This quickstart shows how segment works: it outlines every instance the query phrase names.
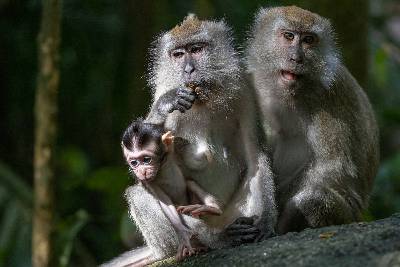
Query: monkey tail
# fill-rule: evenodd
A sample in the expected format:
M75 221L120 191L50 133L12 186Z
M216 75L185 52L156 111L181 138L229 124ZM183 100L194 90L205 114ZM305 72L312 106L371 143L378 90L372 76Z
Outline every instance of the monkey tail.
M149 264L154 263L156 260L150 248L146 246L143 246L124 253L108 262L102 264L98 267L136 267L145 266Z

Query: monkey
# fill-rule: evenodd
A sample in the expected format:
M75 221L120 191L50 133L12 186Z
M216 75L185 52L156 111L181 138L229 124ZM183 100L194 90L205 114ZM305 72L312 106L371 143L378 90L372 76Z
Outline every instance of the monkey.
M376 175L379 158L378 129L373 110L366 94L341 61L340 55L335 42L335 33L328 19L295 6L286 7L261 8L257 14L245 50L245 59L246 69L256 92L265 135L271 151L272 168L275 176L276 196L278 211L277 233L281 234L291 231L299 231L308 227L319 227L336 224L343 224L361 220L361 212L366 209L374 177Z
M147 123L140 119L133 121L124 132L121 143L122 150L125 160L131 171L142 185L158 199L162 210L173 226L179 238L179 244L176 259L179 261L198 252L205 250L205 248L196 243L197 247L193 246L190 240L192 236L192 230L183 223L178 213L189 213L193 216L198 217L205 214L218 215L222 213L217 199L203 190L196 182L184 178L182 173L179 167L175 156L174 141L175 138L170 131L163 134L163 128L159 125ZM196 196L203 204L193 204L189 205L188 194L188 190ZM176 208L175 209L175 205L180 205Z
M196 229L196 234L201 243L213 249L248 242L253 242L261 237L267 237L274 234L277 215L275 204L274 180L266 147L259 133L253 90L249 90L242 76L243 74L238 54L233 45L232 29L223 21L200 20L194 15L189 15L179 25L157 37L151 52L152 61L149 73L149 84L153 91L153 102L145 122L163 125L166 130L173 131L175 135L183 138L189 142L182 150L182 170L184 177L189 177L210 194L218 199L223 212L218 216L205 216L200 220L191 216L182 215L184 222L192 229ZM131 262L138 262L146 256L156 259L162 259L173 254L177 246L177 238L167 218L162 214L156 199L139 184L126 189L126 197L129 207L130 214L143 235L146 246L126 253L104 266L122 266Z

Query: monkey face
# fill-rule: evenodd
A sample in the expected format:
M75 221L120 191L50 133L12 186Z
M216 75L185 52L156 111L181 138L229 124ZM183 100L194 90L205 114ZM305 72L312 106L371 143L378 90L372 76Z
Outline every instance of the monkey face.
M283 53L281 57L281 64L278 65L278 83L283 86L288 87L295 87L301 85L302 82L309 79L309 76L313 67L313 59L317 56L314 50L318 43L318 37L315 33L305 32L300 32L293 30L281 29L277 31L276 36L277 42Z
M235 50L232 44L233 40L230 28L222 21L218 22L212 21L201 21L196 16L189 15L183 22L159 37L151 54L150 84L157 89L156 93L156 97L166 91L183 87L195 89L197 95L202 97L203 101L208 103L209 107L213 105L218 101L218 106L224 104L222 99L232 99L237 93L237 86L225 86L235 84L240 78L240 68L239 59ZM220 92L229 96L222 98L217 96Z
M150 182L156 177L158 172L160 168L161 158L155 153L156 151L155 143L151 143L153 144L148 144L145 148L139 149L135 145L132 151L123 146L123 151L126 161L130 168L138 179L142 182Z
M129 163L133 171L138 179L143 182L149 182L153 180L156 176L158 172L159 168L159 164L157 163L146 163L147 160L146 157L141 161L137 159L131 160L130 163Z
M262 9L257 16L253 34L253 38L249 40L248 57L250 71L256 72L259 70L263 71L263 75L267 75L269 80L277 82L278 88L283 89L288 89L293 93L299 90L312 90L310 88L329 88L332 82L335 78L337 67L340 62L335 43L333 30L328 20L310 12L297 7L278 7L280 8Z
M208 48L209 44L204 42L199 42L190 44L172 49L169 54L172 61L176 68L176 69L180 70L182 80L183 80L185 85L192 85L197 86L201 85L201 80L204 79L204 68L207 64L208 54Z

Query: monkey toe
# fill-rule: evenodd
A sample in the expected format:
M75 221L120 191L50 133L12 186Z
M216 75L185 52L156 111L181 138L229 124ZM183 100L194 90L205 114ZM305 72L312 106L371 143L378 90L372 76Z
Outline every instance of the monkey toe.
M188 214L186 213L190 213L194 210L198 209L201 205L197 204L192 205L182 206L177 207L177 211L181 213Z
M243 235L245 236L236 237L238 238L233 238L231 241L232 246L238 246L242 244L246 244L255 242L257 238L257 235Z
M238 225L254 225L254 222L257 218L257 216L252 216L250 217L240 217L236 219L233 223L233 225L237 224Z
M191 213L193 216L210 215L220 215L222 213L221 210L218 209L210 206L204 205L203 205L198 208L192 211Z
M237 227L233 227L229 229L226 230L226 234L229 236L234 236L251 235L259 235L261 231L258 228L254 227L241 227L240 225Z

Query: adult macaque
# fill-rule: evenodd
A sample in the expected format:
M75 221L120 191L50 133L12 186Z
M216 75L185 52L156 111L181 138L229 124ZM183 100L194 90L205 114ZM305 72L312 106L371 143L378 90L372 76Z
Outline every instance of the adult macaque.
M273 159L273 170L276 178L277 201L280 213L277 230L281 233L305 228L347 223L360 220L362 211L367 207L369 195L378 164L378 130L373 111L367 97L362 89L340 60L332 27L328 20L318 15L294 6L289 7L265 8L258 12L247 49L247 66L257 93L264 124L264 131L272 145Z
M256 113L253 93L242 84L238 55L233 46L230 28L222 21L201 21L191 14L179 25L159 37L152 52L153 63L150 76L150 82L154 90L154 102L146 122L164 124L165 129L173 131L175 135L183 138L189 142L181 151L183 177L189 177L210 194L219 200L223 213L219 216L204 216L202 220L183 215L184 222L192 229L196 229L197 236L201 243L212 248L227 246L236 243L251 242L261 234L267 236L273 233L276 220L273 179L270 164L257 135ZM126 195L130 208L130 213L143 234L147 247L132 251L111 262L109 266L118 266L139 260L145 256L160 259L172 255L178 246L177 237L169 221L160 210L157 200L139 185L128 188ZM170 97L166 102L164 97ZM166 113L165 124L163 117Z
M198 243L200 242L191 241L193 231L183 223L178 213L189 213L193 216L198 216L207 214L214 215L220 215L222 212L216 199L211 195L206 192L194 181L185 179L177 163L174 150L174 138L170 132L165 133L162 127L149 123L145 123L139 119L131 123L124 133L121 144L125 159L132 173L134 173L140 183L152 194L158 199L162 210L176 231L179 239L178 250L176 254L176 259L180 260L206 248ZM202 204L189 204L189 192L193 194ZM175 205L180 205L176 209ZM147 263L151 263L150 259Z

